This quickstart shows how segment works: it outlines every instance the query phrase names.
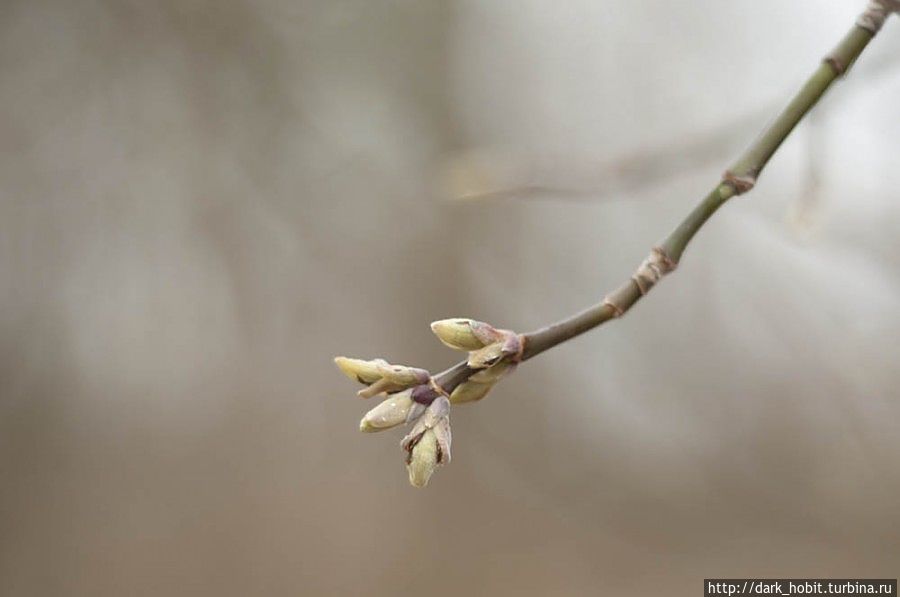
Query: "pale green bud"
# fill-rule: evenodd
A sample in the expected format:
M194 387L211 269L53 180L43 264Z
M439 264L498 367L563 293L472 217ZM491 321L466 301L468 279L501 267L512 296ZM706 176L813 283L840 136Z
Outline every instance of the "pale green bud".
M417 487L424 487L427 483L437 466L450 462L451 431L449 421L450 403L446 397L439 395L425 410L417 420L412 430L401 442L401 446L407 453L407 467L411 484Z
M481 370L469 377L469 379L457 386L451 394L450 398L451 404L456 404L475 401L483 399L489 392L492 388L502 377L515 370L517 364L506 361L502 361L490 367Z
M408 389L402 392L392 394L377 406L368 412L360 422L360 431L367 432L375 432L391 428L406 423L415 403L411 396L412 390Z
M440 341L449 347L458 350L471 351L480 349L487 345L502 340L502 333L486 323L466 318L455 318L436 321L431 324L431 328Z
M484 369L498 364L507 357L520 358L523 347L523 342L522 337L512 331L504 330L497 330L500 340L475 351L471 351L467 360L469 367L476 369Z
M420 488L425 487L436 468L438 464L438 443L433 431L429 429L425 431L420 439L412 448L407 466L410 483L414 486Z
M423 369L391 364L382 359L375 359L369 361L344 357L335 357L335 364L349 377L369 386L357 392L360 397L367 398L386 393L398 392L413 386L427 383L430 378L429 372Z
M380 368L388 363L382 359L366 360L338 356L334 361L341 371L350 378L365 384L370 384L379 380L383 375Z
M486 396L492 388L494 384L493 382L484 383L468 380L458 385L453 391L450 396L450 400L452 404L458 404L480 400Z
M504 352L503 345L500 341L477 350L470 352L467 361L470 368L477 369L485 369L496 364L507 355Z
M502 361L492 366L481 370L471 376L468 381L483 383L495 383L508 374L513 372L517 365L508 361Z
M404 387L410 387L414 385L420 385L429 381L430 375L428 371L423 369L399 365L393 365L384 363L378 366L378 370L381 374L383 379L394 385L400 385Z

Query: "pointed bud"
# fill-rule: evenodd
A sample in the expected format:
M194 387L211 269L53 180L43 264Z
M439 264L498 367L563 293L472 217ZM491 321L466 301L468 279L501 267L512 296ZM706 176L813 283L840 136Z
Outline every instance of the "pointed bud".
M460 318L455 318L436 321L431 324L431 329L442 343L453 349L467 351L477 350L487 345L502 340L502 333L486 323L470 319Z
M388 363L382 359L366 360L338 356L333 360L341 371L350 378L365 384L370 384L381 379L382 374L379 368Z
M393 365L384 363L378 366L378 370L381 374L383 379L394 385L406 387L428 383L430 376L429 372L423 369L399 365Z
M451 447L452 435L448 416L439 422L432 430L437 441L438 447L438 464L448 464L451 460ZM449 401L447 405L449 409Z
M412 447L407 465L410 483L416 487L421 488L426 486L437 466L438 462L438 446L436 437L432 430L426 430L417 443Z
M377 406L368 412L360 422L360 431L367 432L374 432L388 429L406 423L415 403L411 396L413 390L409 389L402 392L392 394Z
M470 376L468 380L462 383L455 388L451 394L450 398L451 404L456 404L475 401L483 399L501 378L515 370L517 364L506 361L502 361L492 366L481 370Z
M369 398L401 389L402 388L394 388L392 384L383 378L382 378L377 380L365 388L358 391L357 395L362 398Z
M471 376L468 381L483 383L495 383L505 376L513 372L516 368L516 363L512 363L508 361L502 361L492 366L481 370Z
M498 363L506 356L504 353L502 343L498 342L475 351L470 352L467 361L468 366L474 369L485 369Z
M398 392L408 388L428 382L430 378L429 372L423 369L398 365L393 365L382 359L375 359L369 361L344 357L335 357L335 364L349 377L369 386L356 393L363 398L368 398L382 394Z
M450 398L451 404L458 404L476 401L483 399L493 387L494 383L481 383L469 380L462 383L455 388L451 394Z
M440 395L427 407L425 411L417 420L412 431L401 441L401 446L407 453L407 467L411 484L417 487L424 487L427 483L437 466L450 462L451 431L449 421L450 403L446 397Z
M471 351L467 360L469 367L476 369L484 369L498 364L505 358L519 355L522 347L522 341L520 336L513 332L506 330L497 330L501 337L499 341L474 351Z

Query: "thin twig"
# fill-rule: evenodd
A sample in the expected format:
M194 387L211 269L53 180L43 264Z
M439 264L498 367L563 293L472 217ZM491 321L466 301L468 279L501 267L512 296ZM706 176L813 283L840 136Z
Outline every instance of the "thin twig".
M632 277L598 303L573 316L522 336L525 346L521 360L526 360L623 314L635 303L664 275L675 268L689 242L710 217L731 197L750 191L768 162L796 126L836 79L847 71L875 35L880 25L873 27L861 18L824 60L777 118L737 160L711 192L703 199L641 265ZM449 393L476 372L464 360L436 376L434 381ZM880 0L873 0L864 16L881 6Z

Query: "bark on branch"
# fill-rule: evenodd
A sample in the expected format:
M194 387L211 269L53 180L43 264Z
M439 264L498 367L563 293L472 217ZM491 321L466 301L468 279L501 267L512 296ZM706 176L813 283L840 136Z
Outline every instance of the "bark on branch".
M732 197L751 191L767 163L801 120L816 104L835 80L847 71L880 29L889 14L900 11L900 0L871 0L866 10L835 48L823 58L822 62L779 115L723 175L722 179L651 254L641 265L632 277L610 293L600 302L561 321L521 336L524 342L521 359L526 360L623 314L651 289L662 276L674 269L691 239L715 212ZM435 381L447 394L479 370L470 368L464 360L434 377Z

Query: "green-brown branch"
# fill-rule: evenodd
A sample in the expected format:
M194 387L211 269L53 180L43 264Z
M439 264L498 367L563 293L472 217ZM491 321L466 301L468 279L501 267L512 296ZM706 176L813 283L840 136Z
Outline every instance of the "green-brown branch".
M691 239L714 213L731 197L750 191L768 162L799 122L820 99L835 80L852 65L874 36L880 26L866 28L865 23L854 25L832 52L826 56L821 64L776 119L738 159L715 188L704 198L654 251L656 261L650 265L645 261L632 278L613 291L602 301L566 319L522 336L525 343L522 360L526 360L623 314L646 293L660 277L675 267ZM464 361L435 376L435 381L448 393L477 372ZM872 2L869 10L878 3Z

